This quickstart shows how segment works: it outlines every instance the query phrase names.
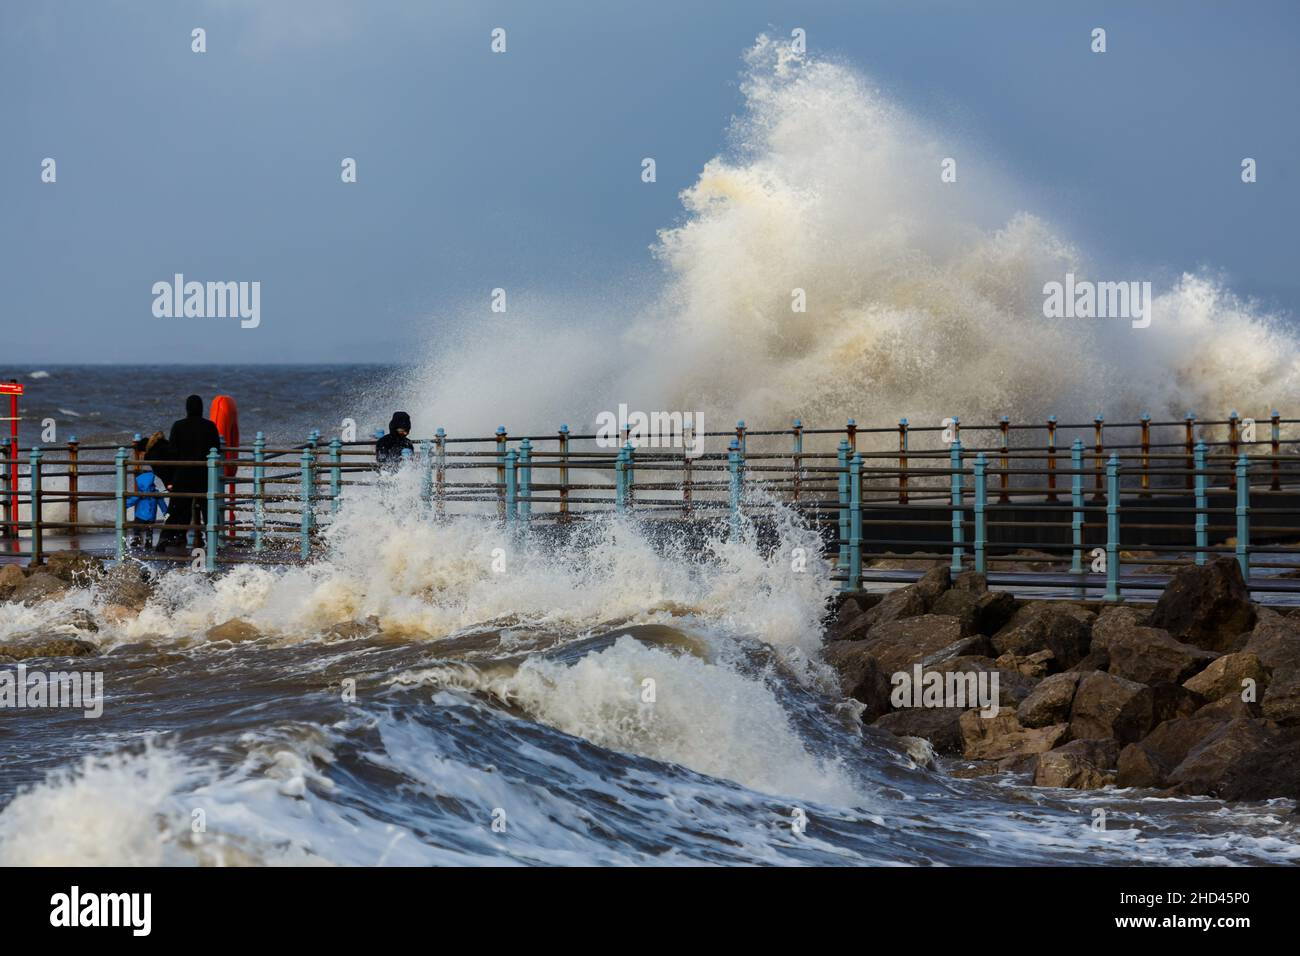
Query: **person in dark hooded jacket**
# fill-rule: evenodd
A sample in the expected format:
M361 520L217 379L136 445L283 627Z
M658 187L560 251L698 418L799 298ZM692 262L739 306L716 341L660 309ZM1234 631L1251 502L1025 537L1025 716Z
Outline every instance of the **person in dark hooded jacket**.
M377 462L381 467L392 468L401 464L404 449L414 450L414 446L408 437L412 427L410 416L405 411L395 411L390 421L388 433L377 440L375 448Z
M205 461L211 449L221 447L220 433L213 422L203 417L203 401L198 395L190 395L186 401L186 417L173 423L168 442L170 446L169 454L177 461ZM201 527L206 521L206 501L201 498L175 497L164 528L170 528L160 536L158 548L184 543L185 529L196 520ZM180 493L206 492L207 488L206 466L202 465L179 465L170 469L169 480L170 490Z

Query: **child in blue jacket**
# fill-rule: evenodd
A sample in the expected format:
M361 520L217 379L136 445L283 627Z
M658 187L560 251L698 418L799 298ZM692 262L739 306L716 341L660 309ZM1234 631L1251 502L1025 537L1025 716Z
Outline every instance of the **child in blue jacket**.
M133 536L129 545L133 548L148 548L153 546L153 523L160 512L165 516L169 511L164 498L144 497L140 496L162 491L157 485L154 473L150 471L143 471L135 478L136 490L139 494L127 497L126 508L134 508Z

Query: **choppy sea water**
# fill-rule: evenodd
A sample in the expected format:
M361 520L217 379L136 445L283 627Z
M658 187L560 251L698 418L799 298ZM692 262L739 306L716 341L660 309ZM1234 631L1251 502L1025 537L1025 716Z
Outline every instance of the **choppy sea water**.
M761 547L756 535L708 537L703 545L661 539L634 522L596 521L563 550L472 517L439 524L419 511L417 476L400 474L380 487L353 490L326 536L327 556L306 568L239 567L214 576L169 570L141 615L124 617L93 590L34 607L0 606L0 643L73 632L71 621L93 619L102 656L59 665L104 672L104 713L96 720L68 710L0 710L0 862L99 864L1008 864L1279 863L1300 860L1300 841L1288 801L1242 805L1129 791L1070 792L1035 789L1017 774L965 780L922 767L890 736L861 726L819 659L820 619L833 588L828 568L815 561L795 575L784 555L797 546L817 554L815 532L790 515L777 522L780 548ZM229 370L207 369L210 383L252 409L267 404L266 431L291 437L361 377L346 368L234 376ZM74 385L37 378L30 401L69 406L68 394L93 395L130 370L79 371ZM154 410L115 395L104 402L101 432L110 443ZM182 399L203 372L158 373L147 397ZM208 641L207 629L231 620L248 622L249 640Z

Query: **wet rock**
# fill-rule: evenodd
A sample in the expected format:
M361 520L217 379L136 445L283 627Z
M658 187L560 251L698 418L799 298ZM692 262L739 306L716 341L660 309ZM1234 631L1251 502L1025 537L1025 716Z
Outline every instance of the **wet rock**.
M969 759L1003 761L1043 753L1052 749L1065 738L1069 731L1068 725L1060 724L1039 728L1025 728L1020 724L1012 708L1001 708L995 717L982 717L978 711L966 711L959 719L964 746L964 756Z
M1096 789L1113 784L1116 778L1114 770L1120 747L1114 740L1073 740L1038 756L1035 765L1033 783L1038 786L1079 789Z
M323 632L323 636L330 639L350 640L374 636L382 631L379 618L374 615L369 615L365 620L361 621L354 620L337 623L329 627Z
M929 741L921 737L911 736L901 736L898 742L904 747L904 751L914 764L924 769L931 770L936 769L936 751Z
M45 639L0 645L0 656L4 656L17 660L51 657L78 657L98 654L98 646L86 640L60 638L58 639Z
M1190 717L1166 721L1160 724L1141 741L1127 745L1119 755L1117 784L1122 787L1145 787L1158 788L1166 786L1168 777L1198 743L1224 725L1224 721L1211 717Z
M26 578L23 570L18 564L4 564L0 569L0 600L9 600L15 590L22 585Z
M87 609L80 608L66 612L50 622L48 626L50 630L61 629L67 629L92 633L98 632L99 628L93 614Z
M1300 724L1300 669L1282 669L1273 673L1261 702L1262 716L1285 726Z
M1152 689L1145 685L1103 672L1094 672L1082 676L1072 703L1070 722L1070 734L1077 739L1112 737L1122 743L1138 741L1154 726Z
M1257 656L1247 651L1222 656L1213 661L1202 671L1184 682L1183 686L1210 702L1229 695L1239 698L1252 681L1261 693L1268 684L1268 674Z
M237 643L254 640L262 636L256 627L246 621L238 619L232 619L208 629L205 636L207 641L212 642L226 641Z
M1175 639L1210 651L1227 652L1239 649L1239 637L1254 626L1256 613L1237 562L1232 557L1219 557L1202 566L1185 567L1176 572L1162 594L1151 616L1150 625L1167 631Z
M1261 800L1279 797L1300 801L1300 727L1290 727L1278 732L1268 747L1245 755L1228 768L1225 778L1219 786L1219 795L1230 800Z
M1034 728L1069 722L1074 698L1082 675L1075 673L1061 673L1043 679L1017 707L1017 718L1024 727Z
M1220 787L1226 783L1235 764L1269 749L1277 733L1276 726L1263 719L1236 719L1224 724L1194 746L1186 757L1168 777L1167 783L1184 793L1217 796Z
M851 640L867 636L877 626L926 614L941 594L948 590L950 583L950 572L946 566L930 568L917 582L889 592L877 603L843 626L839 632L839 638Z
M76 551L55 551L46 555L44 567L48 573L69 584L80 586L88 585L98 578L103 569L103 560L95 556Z
M951 589L972 594L978 597L988 592L986 573L975 571L966 571L958 574L951 582Z
M107 603L119 605L138 611L144 608L152 594L151 586L152 576L147 567L137 562L128 560L119 563L107 571L100 580L99 591Z
M823 658L839 675L842 694L864 704L863 721L867 723L888 712L891 707L889 700L891 688L889 674L882 670L878 660L870 652L867 641L833 641L823 647Z
M14 602L31 604L47 598L61 594L69 588L69 583L43 570L35 570L26 576L22 584L15 589L10 598Z
M885 729L899 736L919 737L928 740L936 752L945 755L959 755L964 747L959 721L964 708L910 708L894 711L875 720L873 726Z
M1011 620L992 637L992 644L998 654L1010 653L1023 656L1047 649L1052 651L1059 667L1066 669L1078 662L1088 652L1093 615L1084 608L1069 603L1044 601L1027 604L1015 613Z

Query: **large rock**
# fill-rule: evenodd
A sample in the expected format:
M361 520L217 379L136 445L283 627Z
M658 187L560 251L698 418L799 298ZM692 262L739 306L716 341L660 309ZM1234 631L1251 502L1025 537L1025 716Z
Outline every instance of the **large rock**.
M1272 740L1268 748L1245 754L1229 768L1219 788L1219 795L1230 800L1261 800L1281 797L1300 802L1300 727L1292 727L1280 731Z
M16 564L6 564L0 567L0 600L8 600L16 589L24 583L26 577L21 567Z
M1262 710L1258 701L1243 701L1240 696L1230 694L1202 706L1194 712L1194 716L1209 717L1221 722L1225 722L1232 719L1258 717L1262 715Z
M1274 672L1261 702L1263 716L1285 726L1300 724L1300 669L1284 669Z
M996 717L982 717L978 711L966 711L959 719L964 745L964 756L970 759L1000 761L1040 754L1052 749L1065 738L1069 730L1068 724L1061 724L1038 728L1024 728L1016 718L1014 709L1002 707Z
M1254 626L1256 613L1237 562L1232 557L1219 557L1202 566L1185 567L1176 572L1157 603L1149 624L1167 631L1176 639L1210 651L1227 652L1239 649L1239 637Z
M1033 602L1021 608L991 639L997 655L1008 653L1024 656L1046 649L1051 650L1060 669L1068 669L1084 657L1088 652L1093 614L1082 607L1064 602Z
M891 690L889 675L882 670L877 659L870 653L866 641L834 641L823 647L823 658L839 675L842 694L864 704L862 720L868 723L890 710L889 695Z
M1119 754L1117 783L1121 787L1164 787L1170 773L1183 761L1194 746L1224 725L1225 721L1211 717L1186 717L1163 722L1139 742L1131 743Z
M874 726L885 729L899 736L921 737L929 741L937 753L945 755L961 755L964 745L960 725L961 714L965 712L963 708L911 708L891 712L874 721Z
M26 576L22 584L17 587L11 595L10 600L19 603L35 603L46 598L63 593L70 587L68 582L43 570L35 570Z
M238 619L232 619L207 629L206 638L209 642L216 642L227 641L235 643L239 643L258 639L262 636L256 627L246 621Z
M982 684L991 694L993 678L996 674L998 699L991 703L1015 708L1031 693L1035 682L1017 671L1002 668L990 657L975 655L966 655L948 659L923 668L925 673L949 674L974 675L973 686L978 687ZM965 677L965 699L971 700L970 689L972 685L970 677ZM965 703L966 707L983 707L987 702L984 697L980 697L978 703ZM946 701L949 706L958 706L964 702L956 700Z
M1113 770L1118 756L1119 746L1115 741L1091 739L1072 741L1038 756L1035 765L1033 783L1038 786L1080 789L1095 789L1115 783L1116 774Z
M1142 683L1174 682L1180 683L1202 670L1216 657L1214 653L1173 639L1165 630L1138 625L1130 608L1113 608L1099 615L1092 631L1092 646L1108 653L1110 674Z
M1300 668L1300 618L1289 616L1285 617L1263 609L1259 614L1259 620L1246 641L1243 651L1255 655L1263 665L1271 671L1292 668Z
M103 568L102 558L75 551L55 551L46 555L45 566L47 572L69 584L84 586L88 585L98 578Z
M0 657L8 657L18 660L49 657L77 657L98 654L98 648L95 644L85 640L61 638L6 644L0 644Z
M838 639L853 640L868 636L877 626L926 614L934 603L950 586L950 573L947 567L933 567L913 584L889 592L877 603L852 620L844 624L837 632Z
M1005 625L1015 612L1017 601L1009 592L976 591L971 583L967 582L965 587L955 587L939 595L930 608L931 613L957 617L962 622L964 633L992 635Z
M1122 743L1138 741L1154 726L1153 697L1152 689L1142 684L1102 672L1094 672L1082 677L1072 703L1070 722L1070 735L1076 739L1099 738L1113 738Z
M979 635L963 635L960 621L950 616L926 614L876 625L871 631L866 641L870 653L878 659L882 670L889 674L909 670L916 662L928 667L958 656L983 654L987 649L987 640Z
M1222 656L1213 661L1202 671L1184 682L1183 686L1208 701L1213 701L1228 695L1240 697L1245 689L1252 686L1256 688L1255 699L1259 698L1261 692L1268 685L1268 674L1257 656L1247 651Z
M101 579L99 585L100 593L106 603L120 605L137 611L143 609L151 596L150 573L145 565L132 561L123 561L108 570Z
M1220 788L1226 784L1235 765L1247 758L1260 759L1258 755L1269 749L1278 732L1274 724L1261 719L1238 719L1227 722L1194 746L1186 757L1168 777L1167 783L1184 793L1216 796Z
M1034 681L1041 680L1053 670L1056 660L1054 654L1049 650L1045 649L1026 656L1019 656L1011 653L1001 654L995 661L997 667L1004 669L1014 671Z
M1044 678L1019 705L1017 711L1017 718L1023 726L1033 728L1069 722L1073 700L1082 675L1075 673L1061 673Z

